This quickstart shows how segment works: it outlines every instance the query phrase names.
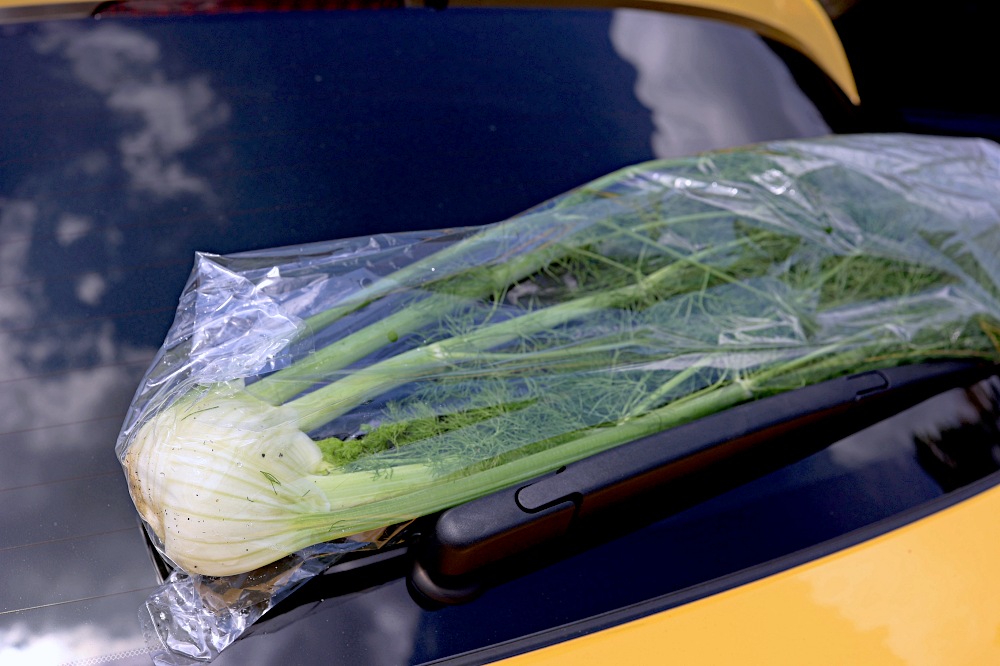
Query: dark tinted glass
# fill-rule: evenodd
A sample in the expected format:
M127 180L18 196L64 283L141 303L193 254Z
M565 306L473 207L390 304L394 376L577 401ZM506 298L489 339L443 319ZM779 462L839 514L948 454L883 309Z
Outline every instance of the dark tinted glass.
M858 0L842 4L852 5L835 23L852 64L869 121L880 129L948 135L979 136L1000 140L1000 101L987 81L998 60L994 45L995 27L1000 21L1000 4L980 0L960 0L944 6L933 0Z
M664 155L827 131L820 114L798 91L781 61L756 36L732 27L658 14L590 12L444 11L255 14L0 25L0 384L0 663L12 659L53 663L102 657L102 663L148 663L135 614L156 583L112 446L132 393L169 325L195 251L228 252L380 232L486 223L507 217L621 166ZM463 610L425 615L409 603L398 580L355 595L349 616L328 624L327 610L345 604L342 598L317 606L320 626L293 621L280 638L257 637L228 663L273 663L318 655L396 660L433 658L572 617L558 596L577 573L548 574L554 585L539 592L550 602L504 625L461 629ZM271 628L312 611L301 606L273 620ZM574 603L576 615L599 606ZM600 581L595 600L614 585Z

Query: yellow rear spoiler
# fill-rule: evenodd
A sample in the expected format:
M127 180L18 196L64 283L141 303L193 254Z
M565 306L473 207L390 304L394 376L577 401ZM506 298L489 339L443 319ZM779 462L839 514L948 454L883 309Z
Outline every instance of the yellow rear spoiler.
M747 27L762 35L795 49L810 59L833 80L854 104L858 104L860 100L853 75L842 45L829 17L818 0L449 0L449 6L476 7L548 7L613 9L625 7L668 12L710 18ZM70 2L55 0L0 0L0 22L5 22L90 15L101 3L96 1ZM406 4L423 5L427 0L405 0Z

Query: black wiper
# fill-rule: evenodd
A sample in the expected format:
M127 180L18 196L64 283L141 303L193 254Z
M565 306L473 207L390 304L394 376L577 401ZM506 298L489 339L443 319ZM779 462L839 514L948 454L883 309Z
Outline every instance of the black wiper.
M976 362L942 361L864 372L748 403L613 449L566 466L556 472L445 511L426 527L409 582L417 593L436 603L459 603L473 599L496 571L550 546L624 522L655 520L808 456L856 432L949 389L963 387L996 373L996 366Z

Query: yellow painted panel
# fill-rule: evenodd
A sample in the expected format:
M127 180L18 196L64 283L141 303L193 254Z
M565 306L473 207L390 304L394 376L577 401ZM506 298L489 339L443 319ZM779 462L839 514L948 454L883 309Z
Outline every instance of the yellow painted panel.
M656 664L770 666L841 666L845 664L928 666L979 666L1000 662L1000 490L997 486L964 502L872 540L793 569L693 603L500 662L506 666L548 666L592 664Z

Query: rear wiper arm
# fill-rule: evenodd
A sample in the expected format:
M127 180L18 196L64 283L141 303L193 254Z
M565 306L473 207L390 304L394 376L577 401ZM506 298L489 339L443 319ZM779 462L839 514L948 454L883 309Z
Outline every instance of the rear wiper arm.
M531 552L594 528L636 513L662 517L820 451L839 440L949 389L963 387L997 373L995 365L964 361L941 361L863 372L754 401L615 448L568 465L552 473L442 512L426 527L418 547L409 583L416 594L434 603L460 603L475 598L493 572Z

